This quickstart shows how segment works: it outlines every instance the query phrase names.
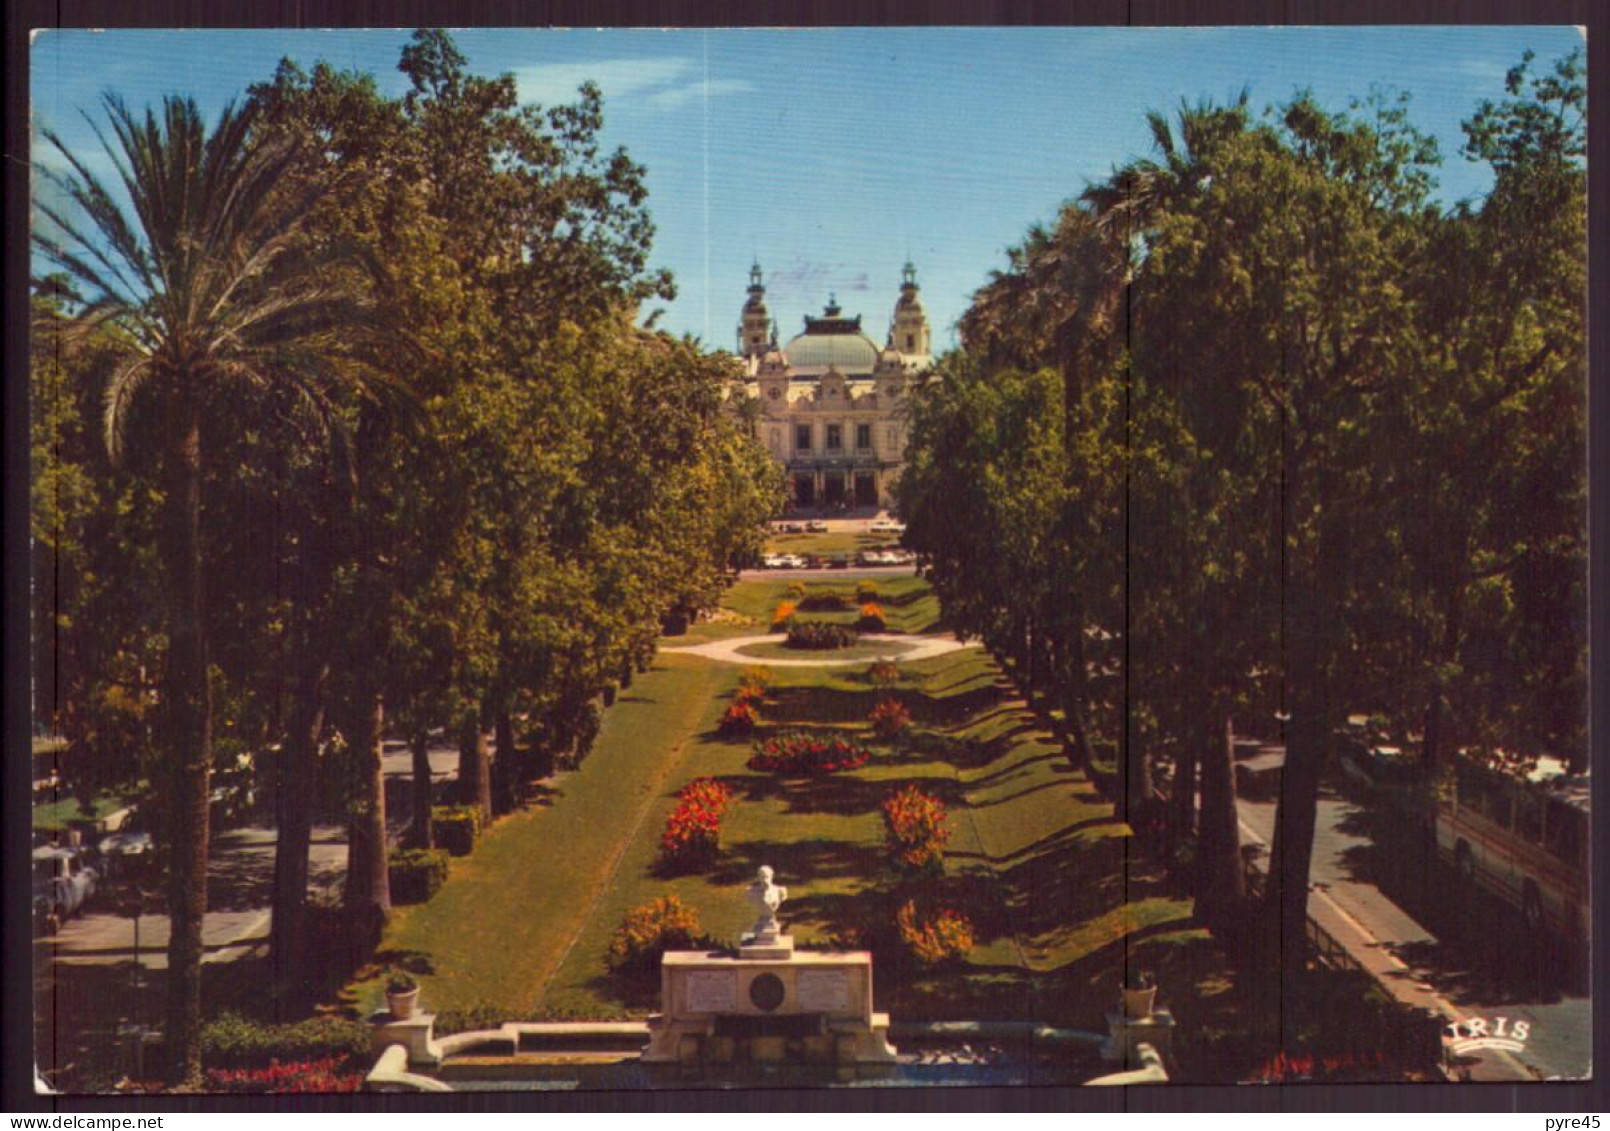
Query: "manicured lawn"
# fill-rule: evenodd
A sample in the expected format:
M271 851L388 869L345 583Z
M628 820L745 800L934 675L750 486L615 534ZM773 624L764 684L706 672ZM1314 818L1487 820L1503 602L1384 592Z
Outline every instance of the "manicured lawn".
M747 769L751 742L723 739L714 729L741 669L668 652L609 710L596 748L580 770L559 780L551 804L500 821L429 905L399 911L385 941L395 957L414 952L431 963L424 996L432 1009L484 1007L497 1016L618 1016L653 1009L653 994L611 980L603 962L611 936L629 909L671 893L699 911L703 931L733 944L752 918L741 891L763 863L791 890L781 918L801 946L871 945L877 964L877 1005L907 1019L1018 1018L1098 1028L1127 962L1169 968L1169 953L1201 939L1189 920L1189 903L1168 896L1130 866L1130 831L1004 683L986 652L969 650L906 665L898 693L915 719L911 740L900 749L874 743L875 758L856 771L818 778L784 778ZM865 717L879 697L861 664L834 668L777 668L762 711L763 729L805 726L844 728L871 742ZM697 874L667 875L658 867L659 836L682 785L706 775L730 785L736 801L724 821L721 857ZM902 877L888 860L880 807L886 795L910 783L946 801L952 827L942 875L916 884ZM926 972L905 959L891 928L901 903L914 895L923 908L955 907L974 921L977 943L963 963ZM894 579L885 604L937 619L932 597L917 579ZM749 582L732 590L734 608L769 609L788 583ZM372 981L360 991L366 1002L379 996Z
M775 607L784 599L790 599L790 587L798 582L785 579L740 581L727 591L718 620L702 620L691 627L686 634L665 641L670 646L769 632ZM883 611L889 633L930 633L942 628L940 608L929 584L922 578L906 575L870 577L878 589L878 603ZM808 592L832 592L844 596L851 606L843 611L803 611L800 615L806 619L852 623L860 616L854 599L859 578L852 572L825 580L812 579L803 583Z
M606 713L597 746L578 771L560 777L546 802L500 821L484 835L471 856L454 859L449 881L428 904L397 909L381 950L425 956L435 973L422 979L429 1007L438 1010L495 1002L513 1017L529 1014L581 926L590 919L594 900L609 887L622 849L639 835L657 839L659 824L649 818L661 808L663 796L686 780L685 760L701 734L713 726L726 693L741 669L666 653ZM361 988L365 1003L379 999L379 983L371 982Z
M842 531L811 534L774 534L765 541L765 553L789 553L825 555L854 554L864 551L898 548L898 536L864 532Z

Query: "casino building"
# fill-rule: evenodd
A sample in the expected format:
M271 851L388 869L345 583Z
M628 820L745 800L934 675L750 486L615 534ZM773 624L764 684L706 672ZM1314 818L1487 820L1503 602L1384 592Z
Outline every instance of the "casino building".
M820 513L886 508L892 504L891 491L902 469L907 435L906 398L910 381L932 363L930 333L913 266L907 262L884 346L880 347L862 331L860 315L846 316L831 295L821 317L805 315L803 332L779 348L776 324L767 307L761 268L754 264L737 334L749 397L758 399L757 429L762 443L786 467L792 505L797 512Z

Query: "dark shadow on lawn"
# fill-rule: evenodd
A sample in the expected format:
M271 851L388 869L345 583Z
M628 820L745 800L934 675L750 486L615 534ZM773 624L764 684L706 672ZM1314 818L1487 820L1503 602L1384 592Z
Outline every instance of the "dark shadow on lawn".
M716 779L730 786L745 801L784 799L789 813L826 813L849 816L878 810L887 796L912 784L954 808L966 805L964 784L952 779L927 777L898 778L873 781L846 774L833 774L810 778L786 778L770 774L755 775L730 775Z

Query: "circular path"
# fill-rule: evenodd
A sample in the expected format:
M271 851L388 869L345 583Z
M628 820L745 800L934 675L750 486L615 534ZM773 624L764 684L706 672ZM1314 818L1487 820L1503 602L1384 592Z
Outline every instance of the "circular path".
M781 634L767 634L732 638L684 647L662 647L665 652L696 655L720 662L736 664L763 664L767 666L812 667L866 664L871 657L791 659L745 655L742 648L762 643L781 643ZM868 645L887 643L905 646L893 657L903 661L931 658L972 646L949 637L885 633L860 635L858 643Z

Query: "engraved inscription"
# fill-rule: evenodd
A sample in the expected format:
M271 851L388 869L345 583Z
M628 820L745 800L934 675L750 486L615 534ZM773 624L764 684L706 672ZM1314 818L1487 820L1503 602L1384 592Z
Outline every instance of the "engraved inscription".
M800 1009L810 1012L841 1012L850 1009L850 988L848 972L840 970L819 970L815 971L801 971L797 977L797 995Z
M731 1012L735 1010L737 981L736 971L690 971L687 978L687 1008L689 1012L698 1013Z

